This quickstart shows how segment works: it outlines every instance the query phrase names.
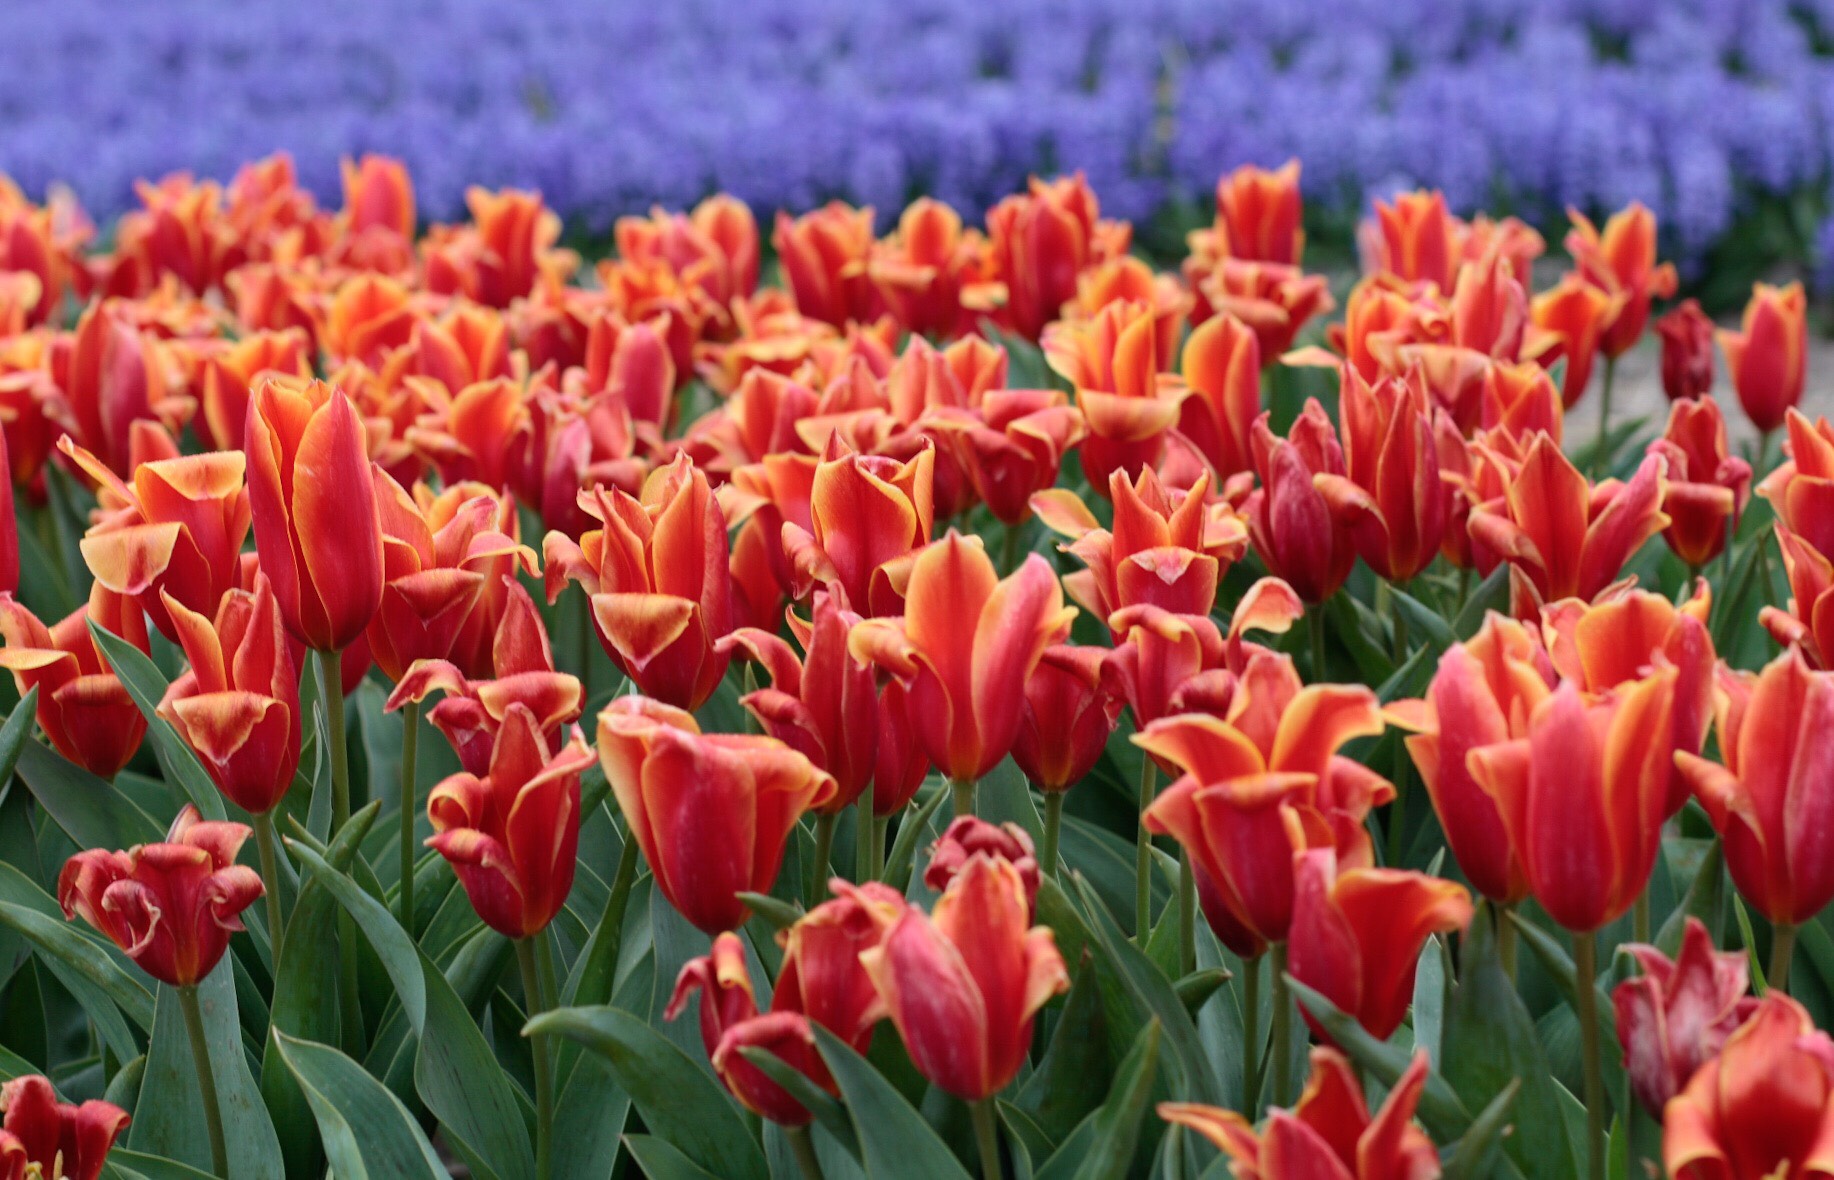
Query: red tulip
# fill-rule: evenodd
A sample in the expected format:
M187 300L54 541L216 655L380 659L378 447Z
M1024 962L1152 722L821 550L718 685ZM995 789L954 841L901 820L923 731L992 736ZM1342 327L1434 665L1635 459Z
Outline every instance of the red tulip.
M256 871L236 863L237 852L252 830L238 823L203 821L189 804L179 814L163 842L140 845L124 852L95 849L78 852L63 866L58 883L59 902L67 919L79 916L121 948L141 968L158 981L174 987L193 986L210 974L223 956L231 935L244 929L239 914L265 892Z
M1641 977L1619 982L1613 994L1617 1034L1635 1095L1651 1115L1659 1119L1669 1100L1679 1093L1700 1067L1718 1055L1727 1039L1752 1015L1760 1001L1748 995L1747 955L1743 952L1717 953L1707 928L1691 914L1686 920L1680 954L1673 961L1652 946L1634 943L1625 947L1641 967Z
M837 201L793 219L779 211L771 240L777 252L785 284L802 315L843 328L850 321L867 322L874 318L879 300L866 268L874 240L872 207L854 208Z
M1254 470L1250 434L1261 409L1260 378L1262 359L1259 342L1253 330L1233 315L1214 315L1193 330L1183 346L1180 371L1188 391L1180 406L1178 430L1195 445L1222 480Z
M832 778L782 742L762 735L702 735L690 714L644 697L620 697L599 715L599 754L612 790L665 898L691 923L710 934L738 928L750 915L738 892L769 892L781 863L786 839L804 811L825 804L836 789Z
M1092 263L1127 254L1132 232L1126 224L1099 219L1099 204L1080 172L1073 177L1031 181L1028 192L1007 197L987 212L986 221L995 276L1006 287L1006 300L997 317L1024 338L1038 341L1046 324L1058 318L1061 307L1075 295L1078 275Z
M1056 483L1063 457L1087 436L1083 411L1065 404L1064 394L1055 390L995 390L984 395L979 416L969 412L935 413L932 425L952 439L955 458L972 483L974 491L999 521L1011 526L1022 523L1031 516L1030 498Z
M1420 950L1431 934L1465 930L1474 914L1468 893L1461 885L1420 873L1396 869L1350 868L1337 872L1335 850L1323 847L1301 853L1295 857L1295 897L1287 960L1292 977L1322 994L1378 1040L1385 1040L1398 1028L1411 1002ZM1322 1027L1311 1021L1316 1032L1329 1039Z
M838 879L831 883L837 897L816 906L777 936L785 957L773 990L772 1010L801 1012L864 1054L875 1026L887 1013L860 959L861 953L878 945L908 907L899 892L875 881L855 886Z
M1227 256L1297 266L1305 243L1300 188L1300 162L1295 159L1272 171L1244 164L1217 181L1215 233L1219 252Z
M7 645L0 652L0 666L11 671L21 696L36 687L39 691L36 719L51 743L65 758L103 778L112 778L136 753L146 729L146 720L95 645L87 625L90 618L144 652L149 650L144 614L131 602L96 583L91 587L89 602L49 629L10 595L0 595L0 633Z
M923 875L924 884L934 892L943 893L974 857L990 857L1010 863L1018 870L1025 892L1028 918L1033 914L1040 877L1034 846L1029 834L1017 824L1007 823L997 825L973 816L957 816L930 850L930 861Z
M1263 360L1270 363L1290 350L1298 334L1313 317L1330 312L1335 305L1325 276L1305 274L1299 267L1225 257L1200 285L1200 294L1218 314L1227 314L1240 320L1255 333Z
M817 583L839 590L841 605L865 615L898 613L900 606L892 572L931 540L935 451L927 442L910 461L900 462L888 457L847 453L838 437L832 437L814 476L810 495L811 531L786 521L781 539L793 571L791 595L803 599Z
M1635 201L1609 218L1601 233L1587 217L1575 210L1568 210L1573 227L1564 241L1582 278L1610 295L1622 297L1613 314L1602 330L1598 347L1607 357L1617 358L1631 349L1640 338L1649 317L1651 298L1668 298L1674 295L1678 279L1672 263L1657 264L1656 219L1647 207Z
M76 440L119 476L132 474L131 438L135 422L151 421L175 432L191 413L191 402L179 392L167 343L135 324L126 302L112 299L92 304L83 314L70 338L57 341L50 358L53 377L61 393Z
M158 712L175 727L222 792L244 810L260 815L278 805L291 785L300 760L302 721L298 666L281 623L268 578L257 574L256 592L231 591L211 619L190 611L168 596L167 606L191 668L170 684Z
M1713 323L1704 313L1695 299L1687 299L1655 321L1654 328L1661 342L1660 376L1663 389L1670 401L1704 398L1710 394L1714 381L1713 345L1715 332Z
M247 432L249 498L262 570L271 578L283 622L294 637L317 651L341 650L360 636L378 611L384 578L383 543L363 427L346 395L327 384L269 375L258 382L250 409Z
M252 387L258 374L270 369L306 379L312 374L308 358L309 341L303 329L293 328L282 331L258 331L247 334L219 352L201 355L202 383L199 412L193 423L205 445L212 450L234 451L242 446Z
M1116 725L1122 702L1104 685L1101 673L1106 654L1102 648L1057 645L1046 648L1025 686L1025 700L1012 749L1013 760L1031 783L1044 792L1064 791L1088 775L1103 752Z
M1435 420L1445 412L1432 406L1416 369L1405 378L1389 378L1370 384L1348 365L1343 366L1339 408L1343 440L1344 474L1320 470L1313 481L1335 517L1347 526L1356 551L1377 575L1399 586L1412 580L1437 558L1452 501L1452 487L1441 475L1435 440Z
M1052 997L1068 989L1068 976L1049 927L1029 925L1029 907L1020 870L1003 858L972 856L937 903L931 917L911 908L895 921L881 943L859 956L919 1072L936 1086L966 1101L979 1101L1005 1088L1028 1056L1035 1013Z
M1567 365L1562 385L1563 404L1569 409L1579 401L1589 386L1602 334L1619 312L1627 298L1622 292L1611 294L1588 282L1578 271L1566 274L1558 285L1536 296L1531 305L1531 319L1541 342L1530 351L1538 353L1541 362L1549 367L1562 358Z
M342 214L346 234L361 235L373 230L381 230L411 241L415 234L416 214L413 186L405 165L398 160L380 155L365 155L359 161L343 160L341 166L345 206Z
M965 538L951 530L949 536L919 551L910 571L902 619L869 619L855 625L848 642L856 660L874 662L903 684L910 695L909 718L929 759L956 782L976 782L1009 753L1018 731L1025 684L1047 647L1065 636L1076 610L1062 607L1061 587L1046 561L1034 554L1017 571L1000 581L976 538Z
M1665 435L1650 444L1650 453L1662 455L1666 462L1666 486L1661 510L1671 520L1663 535L1673 552L1692 568L1704 566L1722 552L1749 496L1752 472L1748 462L1730 454L1725 423L1718 404L1710 398L1677 400L1671 407Z
M1372 269L1409 283L1432 282L1443 292L1452 291L1463 248L1461 223L1449 213L1442 193L1436 190L1399 193L1391 204L1378 199L1374 203L1375 213L1374 234L1363 233L1375 246Z
M1785 451L1788 459L1763 478L1758 491L1770 503L1780 522L1795 536L1823 555L1834 556L1834 427L1824 418L1810 419L1794 409L1787 416L1788 433Z
M1799 403L1805 386L1807 357L1806 296L1801 282L1781 288L1755 283L1753 294L1745 309L1740 332L1720 331L1718 337L1735 390L1748 417L1761 433L1769 433L1785 423L1787 411Z
M560 752L551 754L538 717L523 704L509 705L496 738L487 776L459 773L437 784L428 795L428 812L435 834L425 842L451 863L476 913L491 928L514 940L540 933L564 905L575 875L580 813L580 774L594 758L576 727Z
M131 1120L127 1112L109 1102L91 1099L79 1105L61 1102L49 1080L40 1074L15 1077L0 1087L0 1110L4 1110L4 1125L0 1127L0 1175L10 1180L41 1177L45 1180L98 1180L112 1146Z
M1265 414L1257 421L1253 437L1256 468L1261 484L1244 507L1253 546L1273 575L1287 582L1307 604L1321 604L1334 594L1347 578L1357 555L1348 532L1333 519L1329 502L1314 481L1318 475L1346 475L1345 457L1329 418L1316 400L1310 399L1284 440L1272 434Z
M1123 470L1130 479L1158 460L1166 432L1177 424L1185 392L1181 380L1165 372L1173 360L1168 349L1162 353L1152 305L1136 302L1113 302L1090 318L1058 321L1045 333L1042 345L1051 368L1071 384L1090 433L1081 446L1085 469L1093 487L1105 488L1112 473Z
M1480 398L1479 425L1488 437L1503 433L1517 439L1531 439L1537 432L1547 434L1558 443L1564 432L1564 413L1560 394L1547 371L1538 364L1525 362L1518 364L1494 364L1487 368Z
M866 270L889 312L907 332L945 337L961 336L974 330L976 316L965 304L986 302L973 294L984 268L985 241L977 230L964 231L960 215L947 204L922 196L905 208L895 231L873 247Z

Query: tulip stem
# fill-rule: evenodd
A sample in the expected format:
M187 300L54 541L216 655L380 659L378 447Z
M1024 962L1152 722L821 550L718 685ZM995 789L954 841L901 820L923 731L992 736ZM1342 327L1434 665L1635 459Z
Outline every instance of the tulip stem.
M1607 1100L1601 1066L1600 1034L1596 999L1597 955L1596 931L1574 934L1575 996L1582 1041L1585 1076L1584 1084L1587 1121L1587 1174L1591 1180L1603 1180L1606 1173L1605 1121Z
M872 861L870 879L879 881L884 877L886 869L886 839L892 816L874 816L872 827Z
M953 813L955 818L974 815L975 811L975 803L977 780L968 780L950 779L952 797Z
M817 812L814 823L814 850L807 902L809 909L819 903L826 891L829 878L832 845L837 819L837 815Z
M1292 1001L1287 981L1287 948L1285 942L1278 942L1272 948L1271 976L1273 1007L1271 1021L1271 1092L1268 1097L1269 1106L1287 1106L1291 1080Z
M1599 409L1597 436L1591 460L1591 475L1595 481L1606 471L1609 458L1608 437L1616 364L1616 358L1607 356L1603 368L1603 377Z
M1195 917L1197 908L1194 869L1188 850L1181 849L1178 893L1180 952L1180 975L1188 975L1195 970Z
M191 984L177 989L198 1080L199 1095L204 1109L206 1128L210 1145L214 1175L225 1178L229 1177L226 1142L217 1087L196 986Z
M784 1127L784 1133L805 1180L824 1180L824 1176L808 1125L793 1127Z
M1045 791L1043 795L1043 824L1040 863L1045 874L1054 878L1058 876L1058 852L1064 800L1064 791Z
M415 843L414 838L416 810L417 744L419 717L419 703L410 701L401 710L404 725L403 748L400 767L400 826L399 841L400 875L398 894L400 924L412 939L415 933Z
M1326 683L1326 626L1323 603L1312 604L1307 613L1309 629L1312 666L1312 683Z
M578 675L581 686L581 701L584 706L590 706L592 688L591 677L592 653L595 640L594 631L594 615L590 596L582 584L577 599L579 603L579 631L577 651L579 663Z
M340 832L350 815L350 784L342 686L341 653L335 650L319 650L317 654L321 695L323 699L332 775L332 836ZM357 939L355 923L347 911L340 910L337 918L343 1046L348 1055L361 1058L364 1033L357 967Z
M992 1097L972 1102L970 1107L981 1159L983 1180L1002 1180L1003 1172L1001 1157L1001 1148Z
M1139 806L1141 814L1137 831L1136 856L1136 941L1144 949L1151 936L1151 881L1152 851L1151 838L1144 822L1144 814L1153 802L1156 788L1156 765L1150 756L1143 756L1139 790Z
M1019 541L1022 528L1021 524L1009 523L1005 525L1002 547L1001 576L1010 575L1017 566L1019 558Z
M1513 904L1505 904L1492 901L1493 914L1497 935L1499 955L1502 968L1511 984L1515 984L1517 977L1517 931Z
M268 811L255 814L251 817L257 844L260 866L265 889L270 946L274 975L278 979L283 932L283 920L275 834L272 813Z
M1252 1123L1258 1119L1261 1083L1260 980L1262 965L1261 955L1243 961L1242 986L1241 994L1244 1054L1244 1096L1241 1113Z
M1767 981L1768 988L1780 994L1788 995L1788 978L1792 962L1798 927L1794 923L1782 922L1773 924L1771 951Z
M874 843L876 828L874 813L874 803L875 787L870 782L855 802L856 882L863 883L873 879Z
M551 1173L551 1161L553 1122L553 1080L547 1037L540 1035L530 1037L534 1078L537 1119L536 1174L539 1180L547 1180ZM516 941L517 955L523 983L525 1010L531 1020L542 1011L545 991L538 959L537 941L542 937L539 933Z
M1650 896L1647 884L1636 898L1633 907L1633 922L1632 931L1633 941L1645 944L1650 942L1652 921Z

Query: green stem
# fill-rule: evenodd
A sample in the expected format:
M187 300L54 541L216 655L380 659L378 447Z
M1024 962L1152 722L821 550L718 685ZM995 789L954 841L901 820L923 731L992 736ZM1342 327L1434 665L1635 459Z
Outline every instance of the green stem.
M400 876L398 894L400 924L412 937L415 932L415 868L416 852L414 836L416 814L417 742L419 718L419 703L410 701L401 710L404 725L403 748L400 770L400 825L399 842Z
M993 1103L993 1099L989 1097L971 1103L970 1108L981 1160L983 1180L1002 1180L1003 1172L1000 1152L1001 1148Z
M870 783L855 802L854 811L856 852L855 881L862 884L872 879L873 847L875 826L874 811L874 786Z
M1590 1180L1604 1180L1606 1173L1606 1094L1602 1072L1599 1023L1596 998L1597 954L1596 931L1574 934L1575 991L1582 1041L1585 1080L1584 1085L1587 1122L1587 1174Z
M1312 683L1323 683L1327 681L1326 670L1326 626L1323 603L1314 604L1307 610L1312 666Z
M806 903L811 910L827 894L833 839L838 815L817 812L814 823L814 853Z
M872 828L872 857L870 879L875 880L882 879L885 873L885 842L891 819L890 815L874 817Z
M1292 1001L1286 979L1287 947L1283 941L1272 946L1271 978L1273 1003L1270 1053L1272 1057L1271 1074L1272 1091L1268 1099L1269 1106L1286 1106L1290 1100L1292 1043Z
M1411 763L1405 742L1397 734L1394 749L1393 785L1395 793L1387 819L1385 865L1390 868L1400 868L1404 845L1408 798L1410 791L1409 771Z
M1180 963L1180 975L1188 975L1195 970L1196 891L1193 866L1189 852L1181 848L1178 896Z
M226 1142L214 1070L211 1060L196 985L177 988L197 1076L200 1098L203 1106L212 1159L213 1171L217 1177L229 1177Z
M1145 826L1143 816L1153 802L1156 786L1156 765L1150 756L1143 756L1139 788L1139 807L1142 818L1138 822L1136 841L1136 916L1135 930L1136 940L1141 947L1145 947L1151 935L1151 883L1152 849L1151 838Z
M1058 875L1058 851L1064 800L1064 791L1044 791L1043 796L1043 825L1040 864L1045 875L1054 877Z
M321 695L324 703L332 774L332 836L336 835L347 821L350 813L350 781L341 678L341 654L334 650L317 651ZM355 923L348 912L340 908L337 918L343 1047L348 1055L361 1059L364 1033L357 967L357 939Z
M784 1133L805 1180L825 1180L808 1125L784 1128Z
M1797 934L1797 925L1785 922L1773 925L1771 952L1767 981L1769 989L1781 994L1788 995L1788 980Z
M537 1120L536 1171L537 1180L546 1180L550 1177L553 1130L553 1080L547 1037L538 1035L531 1038ZM526 1012L531 1019L542 1009L544 991L537 947L540 934L515 941L522 979Z
M1001 567L1002 574L1010 574L1017 566L1019 559L1019 541L1023 526L1022 524L1006 524L1002 547Z
M1470 567L1464 567L1459 570L1457 605L1459 614L1461 614L1468 602L1474 579L1474 570Z
M1645 944L1650 943L1651 927L1651 903L1648 885L1638 895L1633 906L1633 941Z
M579 586L577 595L579 628L577 653L579 665L578 674L581 685L581 701L589 706L592 692L591 673L593 648L596 641L594 633L594 617L590 597L584 586Z
M604 996L609 997L613 989L629 896L635 881L641 853L634 837L626 829L622 833L624 839L607 904L599 919L590 943L590 958L578 974L580 988L586 987L590 981L602 981Z
M1513 914L1515 908L1513 904L1505 905L1492 901L1493 916L1497 934L1499 955L1502 967L1511 984L1515 983L1517 976L1517 929Z
M283 933L283 920L276 839L272 815L271 811L254 814L252 818L265 894L272 962L277 979L280 962Z
M1774 431L1766 431L1760 435L1759 446L1753 468L1753 484L1760 482L1767 473L1771 443Z
M1262 964L1261 955L1243 961L1242 988L1242 1016L1244 1035L1244 1068L1245 1088L1242 1113L1251 1123L1258 1120L1262 1072L1259 1001Z
M964 780L950 779L953 813L956 818L975 814L977 780Z
M1596 480L1604 473L1609 456L1607 443L1616 365L1616 358L1606 357L1603 370L1603 380L1599 408L1597 435L1592 455L1591 470L1592 478Z

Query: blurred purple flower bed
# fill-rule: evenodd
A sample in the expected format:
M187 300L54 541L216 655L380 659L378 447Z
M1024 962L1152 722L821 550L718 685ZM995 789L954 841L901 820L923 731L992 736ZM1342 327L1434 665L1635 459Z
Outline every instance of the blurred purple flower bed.
M370 150L401 156L411 167L426 218L458 217L466 184L535 186L577 229L602 232L617 215L727 189L761 209L805 209L833 196L875 205L883 217L920 192L976 213L1036 172L1083 169L1113 215L1136 219L1206 197L1218 174L1239 163L1302 158L1307 204L1352 213L1372 196L1414 184L1443 187L1455 209L1507 208L1547 224L1567 205L1606 210L1639 198L1656 209L1674 257L1694 261L1761 202L1792 197L1807 216L1826 210L1834 121L1834 0L745 0L328 0L306 4L253 0L9 0L0 7L0 167L33 193L65 180L99 220L133 205L133 180L179 170L225 178L242 162L284 148L320 196L336 195L338 157Z

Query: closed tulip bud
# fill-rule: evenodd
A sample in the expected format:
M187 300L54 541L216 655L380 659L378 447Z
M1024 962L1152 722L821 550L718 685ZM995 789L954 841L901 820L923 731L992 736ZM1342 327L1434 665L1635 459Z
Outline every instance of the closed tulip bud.
M640 697L622 697L606 708L599 716L599 751L611 788L665 898L692 924L710 933L736 929L750 917L739 892L767 893L775 880L789 833L804 812L828 802L836 788L833 779L776 738L748 735L703 735L689 713Z
M1334 1049L1319 1046L1311 1051L1311 1074L1300 1098L1291 1111L1274 1109L1260 1132L1238 1113L1195 1103L1160 1103L1156 1110L1164 1121L1195 1131L1224 1153L1242 1180L1286 1180L1290 1177L1331 1177L1343 1180L1420 1180L1440 1174L1439 1152L1413 1119L1428 1079L1429 1067L1425 1053L1417 1053L1373 1117L1367 1106L1364 1087L1349 1061Z
M0 1087L0 1110L4 1110L4 1123L0 1127L0 1175L12 1180L41 1177L47 1180L98 1180L112 1146L131 1120L127 1112L109 1102L91 1099L79 1104L60 1102L50 1081L40 1074L15 1077Z
M1374 203L1375 221L1366 223L1358 238L1364 239L1367 269L1396 277L1406 283L1431 282L1442 292L1452 291L1463 246L1461 224L1449 212L1442 192L1437 190L1398 193L1391 204L1378 199Z
M1469 895L1462 885L1416 872L1396 869L1350 868L1337 872L1335 851L1325 848L1303 852L1295 858L1295 903L1288 950L1288 968L1294 979L1318 991L1378 1040L1386 1040L1399 1026L1411 1000L1421 947L1432 934L1465 930L1474 914ZM1322 1027L1313 1021L1314 1030L1328 1039Z
M61 338L51 351L50 366L77 440L118 476L132 475L131 438L135 422L156 421L174 431L189 417L193 403L180 392L168 345L151 331L142 329L132 319L124 301L104 300L88 307L67 342Z
M1150 304L1118 301L1100 309L1092 318L1058 321L1045 334L1042 345L1051 368L1071 384L1089 431L1080 451L1092 486L1103 489L1114 471L1124 471L1129 478L1156 462L1163 448L1165 432L1176 425L1185 391L1178 378L1162 371L1174 358L1160 351L1159 334Z
M878 881L856 886L837 879L832 884L837 896L814 907L777 938L783 949L783 965L773 989L772 1010L799 1012L864 1053L870 1042L874 1026L886 1015L885 1007L859 958L862 952L876 947L908 908L902 894Z
M1122 701L1104 685L1101 673L1106 654L1102 648L1057 645L1046 648L1025 687L1025 701L1012 749L1014 762L1033 785L1045 792L1066 791L1089 774L1101 756L1117 723Z
M1613 994L1617 1035L1636 1098L1658 1120L1669 1100L1682 1090L1699 1068L1718 1055L1727 1038L1750 1018L1760 1001L1748 995L1747 955L1743 952L1717 953L1705 925L1691 915L1686 918L1680 954L1672 960L1649 944L1631 944L1625 947L1641 967L1641 977L1619 982Z
M1587 702L1571 682L1564 683L1534 709L1526 737L1483 747L1468 755L1471 771L1496 804L1534 896L1557 924L1577 933L1591 933L1625 913L1646 886L1657 856L1668 791L1675 670L1664 668L1604 699Z
M1726 427L1718 403L1709 398L1674 402L1664 435L1650 444L1650 454L1660 454L1666 461L1666 487L1661 509L1671 520L1663 535L1673 552L1691 567L1704 566L1722 552L1750 493L1751 465L1729 452Z
M1340 399L1345 474L1318 472L1313 481L1335 517L1348 527L1356 551L1377 575L1397 585L1408 583L1438 557L1453 497L1452 485L1441 477L1435 438L1435 419L1445 413L1432 406L1417 370L1404 379L1389 378L1370 384L1348 366L1343 366Z
M1295 159L1272 171L1245 164L1220 178L1216 190L1216 230L1221 251L1228 256L1287 265L1299 264L1305 241L1300 186L1300 162Z
M1834 821L1834 792L1828 791L1821 770L1834 752L1834 673L1811 671L1800 654L1792 649L1757 674L1724 672L1721 676L1717 720L1721 765L1684 750L1674 758L1722 838L1728 869L1745 900L1773 922L1795 924L1810 919L1834 899L1834 861L1815 836L1819 825Z
M245 824L202 821L194 807L185 806L162 842L139 845L126 851L85 850L65 863L58 881L58 900L67 920L79 916L117 945L152 978L175 988L195 985L211 973L227 949L230 936L243 930L239 914L265 892L256 871L235 862L240 848L252 831Z
M831 437L826 453L816 469L810 493L811 531L786 521L781 538L792 568L791 597L804 598L817 583L838 589L842 605L863 615L897 614L901 605L888 568L929 543L933 522L933 486L936 452L928 442L905 462L882 456L847 453L838 437Z
M1568 209L1573 228L1567 235L1565 244L1584 280L1622 299L1600 334L1599 350L1613 359L1630 350L1639 340L1647 323L1652 298L1668 298L1674 295L1678 279L1672 263L1657 264L1656 218L1647 207L1634 201L1610 217L1601 232L1584 214Z
M1788 411L1800 402L1805 385L1807 357L1806 294L1800 281L1781 288L1756 283L1744 312L1740 332L1720 331L1718 337L1735 390L1748 417L1759 432L1767 434L1784 424Z
M341 650L361 635L380 607L384 575L383 542L363 426L346 395L322 382L268 376L259 381L250 408L247 432L249 498L261 568L271 579L283 622L293 636L316 651Z
M987 212L986 221L994 273L1006 290L999 318L1025 339L1038 341L1046 325L1057 319L1064 304L1074 297L1080 272L1094 263L1127 254L1132 232L1126 224L1100 220L1098 200L1081 173L1046 181L1033 177L1027 192L1006 197Z
M855 208L836 201L793 219L779 210L772 236L785 283L801 315L843 328L850 321L867 322L874 318L879 299L866 269L874 240L872 207Z
M574 879L580 816L580 774L592 763L593 753L575 728L559 752L551 754L538 719L525 705L511 704L497 733L487 776L462 772L435 785L428 797L428 816L436 833L425 842L450 862L475 911L488 926L511 939L529 938L543 930L564 905Z
M937 1087L966 1101L979 1101L1005 1088L1028 1056L1035 1013L1052 997L1068 989L1068 976L1049 927L1031 925L1022 872L1010 862L988 856L971 857L928 916L912 907L896 920L880 944L859 956L919 1072Z
M1659 369L1662 388L1670 401L1705 398L1710 393L1714 382L1714 326L1695 299L1688 299L1656 320L1653 326L1661 344Z
M1663 1111L1663 1165L1674 1180L1765 1180L1772 1177L1809 1178L1834 1174L1834 1046L1798 1002L1774 992L1761 1001L1748 1021L1727 1039L1718 1056L1700 1068Z
M1033 914L1040 877L1033 842L1024 829L1013 823L994 824L973 816L957 816L930 850L930 861L923 875L925 886L941 894L975 856L983 856L1004 860L1017 868L1025 890L1028 917Z
M10 670L21 695L38 688L37 722L55 749L66 758L100 777L112 779L136 753L146 729L146 720L96 646L87 625L91 619L144 652L149 650L144 614L131 602L98 583L92 586L88 603L50 628L10 595L0 595L0 634L5 640L0 666Z
M1610 293L1586 281L1578 271L1566 274L1559 284L1535 297L1531 305L1531 318L1535 333L1527 351L1547 366L1564 359L1566 366L1561 395L1566 409L1574 406L1586 392L1596 362L1601 334L1622 306L1626 296Z
M902 619L869 619L855 625L848 642L855 659L876 664L902 683L910 695L908 716L930 761L956 782L976 782L1008 754L1018 731L1026 682L1047 647L1065 637L1076 609L1063 607L1060 583L1044 558L1031 554L1016 572L1000 581L977 539L951 533L918 552L910 573Z
M280 622L269 579L258 574L255 594L235 590L225 597L213 619L191 612L168 596L167 605L190 668L170 685L159 706L159 714L172 724L223 793L245 811L259 815L278 805L291 785L299 763L303 734L298 665Z
M1257 472L1261 483L1244 507L1252 544L1273 575L1288 583L1306 603L1319 604L1333 596L1347 578L1357 555L1348 531L1334 519L1328 499L1316 485L1317 475L1346 476L1345 456L1329 417L1315 399L1310 399L1285 440L1273 435L1265 414L1257 421L1253 438Z
M1180 406L1178 429L1200 451L1222 480L1254 469L1250 434L1261 409L1260 380L1262 356L1256 334L1233 315L1216 315L1194 328L1183 347L1180 371L1188 391Z
M685 454L647 479L641 499L601 487L580 495L579 506L601 524L575 541L551 531L544 542L548 599L554 601L567 580L577 581L590 596L595 627L602 647L644 692L673 705L696 709L714 692L729 661L714 645L729 630L732 591L726 521L705 476Z

